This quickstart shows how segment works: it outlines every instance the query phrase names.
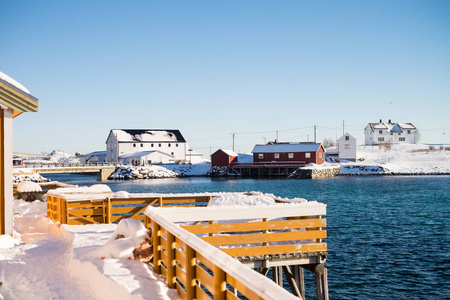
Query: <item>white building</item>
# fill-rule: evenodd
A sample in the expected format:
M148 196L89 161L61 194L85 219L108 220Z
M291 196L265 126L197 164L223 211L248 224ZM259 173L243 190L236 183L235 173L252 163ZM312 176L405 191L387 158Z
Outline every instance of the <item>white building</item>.
M127 165L142 166L146 166L154 164L167 164L174 163L175 157L166 153L159 151L155 150L153 151L148 151L136 152L119 156L119 163L122 164Z
M37 98L33 97L25 87L4 73L0 72L0 235L6 234L13 235L13 201L14 203L13 193L13 119L25 112L37 112L39 104Z
M85 154L79 157L79 160L81 164L96 163L104 163L106 160L106 151L96 151L86 154Z
M343 160L356 161L356 138L355 138L351 135L349 133L345 133L343 136L338 139L338 146L337 144L338 152L338 156L340 160Z
M412 144L416 143L416 135L417 129L413 124L409 123L392 123L390 119L388 123L383 123L381 119L379 123L369 123L365 128L365 145L375 145L389 143Z
M118 162L120 157L124 155L140 152L157 151L164 153L172 157L170 163L181 163L186 161L186 155L187 149L186 142L179 130L168 130L146 129L112 129L109 134L106 143L106 158L108 162Z

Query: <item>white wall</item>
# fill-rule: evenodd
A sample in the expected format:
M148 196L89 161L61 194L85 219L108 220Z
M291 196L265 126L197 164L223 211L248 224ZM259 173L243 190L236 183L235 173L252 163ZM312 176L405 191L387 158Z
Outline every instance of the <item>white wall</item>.
M402 129L405 131L399 135L399 133L393 132L392 134L385 129L383 129L381 135L378 131L382 129L375 129L373 133L369 126L365 128L365 145L376 145L385 143L389 142L403 144L415 144L415 135L416 129L410 129L410 133L408 133L408 129ZM400 141L400 138L405 138L405 141ZM383 141L378 141L379 138L383 138Z
M356 161L356 139L352 136L348 134L345 134L345 135L338 139L339 159L342 159ZM346 137L348 137L348 140L346 140Z
M0 180L4 180L5 194L5 214L4 218L5 222L5 234L13 235L13 167L12 163L13 155L13 121L12 117L13 109L5 109L4 112L4 146L4 160L5 164L4 168L5 172Z

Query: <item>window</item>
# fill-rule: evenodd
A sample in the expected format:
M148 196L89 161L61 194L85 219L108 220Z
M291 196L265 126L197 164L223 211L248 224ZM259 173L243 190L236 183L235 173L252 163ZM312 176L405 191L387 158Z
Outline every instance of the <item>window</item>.
M405 141L405 137L401 137L400 136L399 141Z
M391 135L393 135L392 131L390 134Z
M171 144L169 142L168 147L171 147Z
M384 132L381 130L379 130L379 134L382 134Z
M322 153L319 153L319 158L322 158Z
M136 147L136 144L133 144L133 147Z
M349 136L345 136L345 140L348 141L349 140Z
M305 158L310 158L311 157L311 153L305 153Z
M161 144L157 145L160 147L161 147Z
M398 133L399 137L401 134L402 133Z
M275 159L279 159L280 158L280 154L279 153L275 153L274 156Z
M292 159L293 157L294 159L294 153L288 153L288 158Z
M378 137L378 141L380 142L384 141L384 137Z
M407 133L410 134L411 134L411 130L408 130Z
M151 147L154 147L154 144L152 142Z
M143 147L143 144L141 142L140 147Z
M264 158L264 154L258 154L258 159L263 159Z
M178 144L174 145L177 147L178 147Z
M345 144L345 149L350 149L350 144Z
M174 155L174 152L171 152L171 155Z

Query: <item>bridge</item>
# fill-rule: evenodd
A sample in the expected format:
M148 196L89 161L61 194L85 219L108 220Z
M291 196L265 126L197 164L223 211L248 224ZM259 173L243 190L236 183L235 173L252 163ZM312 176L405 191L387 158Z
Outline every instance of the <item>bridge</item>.
M106 181L111 174L115 171L116 167L112 164L93 163L83 164L69 164L53 163L51 164L28 164L25 166L15 166L14 169L18 169L23 168L33 169L37 173L41 174L60 173L97 173L97 181Z

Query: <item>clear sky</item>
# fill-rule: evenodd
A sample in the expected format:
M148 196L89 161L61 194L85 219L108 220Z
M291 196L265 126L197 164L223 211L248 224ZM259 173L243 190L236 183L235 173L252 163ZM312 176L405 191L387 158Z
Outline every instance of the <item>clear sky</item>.
M279 141L314 141L313 125L317 125L317 142L341 137L343 120L345 130L357 138L360 145L364 143L363 128L370 122L387 121L412 123L421 131L423 143L450 143L450 1L160 1L18 1L0 0L0 70L21 83L39 100L39 113L25 113L14 120L14 151L36 153L58 149L69 153L105 150L105 142L110 129L179 129L193 149L208 155L219 148L232 149L232 133L235 133L235 151L250 152L255 144L275 139L277 129Z

